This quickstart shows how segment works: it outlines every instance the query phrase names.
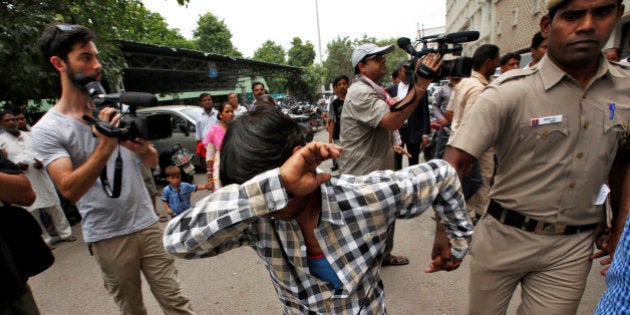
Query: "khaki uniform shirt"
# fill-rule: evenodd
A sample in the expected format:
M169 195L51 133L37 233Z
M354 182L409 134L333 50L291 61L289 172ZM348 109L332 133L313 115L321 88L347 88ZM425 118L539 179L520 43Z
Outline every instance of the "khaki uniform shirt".
M490 196L504 207L547 223L582 225L602 222L604 217L603 206L596 204L601 187L605 183L619 144L627 136L630 119L630 70L608 63L602 54L599 69L585 90L545 56L539 64L530 69L514 70L502 76L489 86L480 96L477 103L463 122L458 133L450 144L478 158L491 146L495 146L499 165Z
M360 80L356 80L349 88L344 102L344 106L341 116L341 123L340 138L341 144L344 148L339 160L341 174L364 175L377 170L394 169L394 158L392 132L379 126L384 116L390 112L388 105L371 86Z
M482 74L476 71L472 71L471 77L462 79L455 87L453 91L453 96L452 96L448 106L453 112L453 120L451 124L451 132L450 137L452 138L459 128L463 119L469 111L485 87L489 82Z

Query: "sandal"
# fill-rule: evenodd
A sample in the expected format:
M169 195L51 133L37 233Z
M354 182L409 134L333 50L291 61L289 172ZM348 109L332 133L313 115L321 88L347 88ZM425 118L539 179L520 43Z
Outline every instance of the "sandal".
M77 240L77 238L73 235L69 236L68 238L62 239L60 240L67 242L73 242Z
M168 221L168 217L167 217L163 215L159 215L159 222L166 222Z
M409 264L409 259L403 256L401 256L389 255L389 256L383 259L382 265L385 266L396 266L405 265Z

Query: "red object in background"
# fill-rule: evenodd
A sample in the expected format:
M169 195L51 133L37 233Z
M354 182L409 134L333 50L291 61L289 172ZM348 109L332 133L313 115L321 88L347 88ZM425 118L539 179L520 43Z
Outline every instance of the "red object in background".
M202 142L198 142L196 148L196 154L203 160L205 160L206 152L206 151L205 147L204 147Z

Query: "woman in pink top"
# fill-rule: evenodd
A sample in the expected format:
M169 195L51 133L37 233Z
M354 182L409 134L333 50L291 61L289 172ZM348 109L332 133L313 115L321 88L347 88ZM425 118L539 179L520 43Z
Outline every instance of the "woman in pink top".
M220 123L211 127L203 140L203 143L206 148L207 179L211 189L215 191L221 187L219 176L220 150L229 122L234 119L233 107L229 103L225 103L219 106L217 117Z

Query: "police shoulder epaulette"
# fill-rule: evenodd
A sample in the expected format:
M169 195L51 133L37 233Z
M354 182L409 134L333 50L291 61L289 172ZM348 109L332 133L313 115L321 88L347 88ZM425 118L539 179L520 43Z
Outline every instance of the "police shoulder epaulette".
M496 79L492 82L489 84L494 85L500 85L506 82L517 79L525 77L533 74L537 72L538 70L537 66L535 64L534 66L522 69L516 69L510 70L507 72L501 75Z

